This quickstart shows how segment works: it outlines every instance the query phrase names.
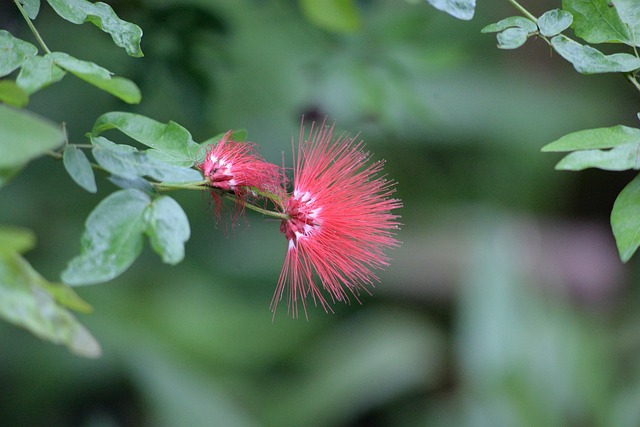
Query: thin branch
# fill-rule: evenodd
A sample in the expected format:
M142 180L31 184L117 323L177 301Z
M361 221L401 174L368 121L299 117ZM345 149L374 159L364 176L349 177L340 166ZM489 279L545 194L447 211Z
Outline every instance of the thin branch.
M49 55L51 52L35 27L24 9L18 0L13 0L25 20L30 29L43 49Z
M506 0L510 3L517 9L526 17L535 22L537 22L537 18L522 6L515 0Z
M625 76L630 83L632 83L637 90L640 91L640 84L637 80L635 75L632 73L626 73Z

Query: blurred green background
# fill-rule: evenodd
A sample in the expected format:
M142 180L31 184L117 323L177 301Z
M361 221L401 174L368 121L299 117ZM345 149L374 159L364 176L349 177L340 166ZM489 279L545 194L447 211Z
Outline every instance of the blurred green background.
M505 2L481 1L471 22L457 21L421 1L358 0L359 28L347 33L323 29L293 0L110 1L120 16L143 27L144 59L130 59L95 27L66 24L45 5L35 23L50 47L89 60L137 82L143 91L143 103L132 108L70 76L33 97L28 108L67 126L71 142L80 143L98 115L111 110L134 111L164 122L173 120L188 128L198 142L231 128L245 128L270 162L290 161L291 139L298 136L301 117L330 119L342 130L359 132L376 158L385 158L388 175L398 181L397 194L403 201L401 247L390 254L393 260L373 293L358 304L336 306L334 315L311 307L308 320L288 318L284 305L274 318L268 308L287 246L277 223L248 212L247 220L228 235L215 225L207 195L175 193L193 227L185 261L172 269L147 249L131 269L112 283L77 289L96 311L80 318L103 345L103 357L85 361L8 324L0 323L0 425L17 426L640 426L640 302L638 261L620 264L607 221L615 196L634 175L597 171L574 173L553 171L558 156L540 153L541 146L571 131L620 124L636 126L635 94L620 75L580 76L540 40L530 40L518 51L499 51L493 36L479 34L482 26L517 13ZM0 222L28 227L38 233L38 247L26 256L52 282L78 250L84 221L97 202L116 188L101 178L97 197L76 187L56 160L45 158L35 161L0 193ZM1 8L3 26L28 41L32 38L10 2ZM556 0L524 2L535 15L558 6Z

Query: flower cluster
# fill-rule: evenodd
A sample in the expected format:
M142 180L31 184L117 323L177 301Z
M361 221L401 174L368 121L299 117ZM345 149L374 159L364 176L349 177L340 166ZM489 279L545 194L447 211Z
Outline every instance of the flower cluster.
M232 136L232 131L228 131L216 144L208 147L204 161L198 165L207 179L216 205L216 212L219 218L222 205L222 195L233 195L241 212L248 200L267 195L274 195L279 196L283 194L283 185L281 168L274 164L265 161L259 154L255 144L249 142L233 141Z
M282 220L280 228L288 243L285 260L271 305L274 313L281 299L286 298L289 312L297 317L300 303L306 315L306 302L308 297L328 311L332 311L329 302L359 300L360 291L368 291L379 279L375 272L388 265L389 260L383 251L398 245L395 233L399 227L398 216L391 212L403 206L401 201L392 197L395 183L386 179L382 173L384 161L373 162L362 141L344 134L334 139L334 126L313 123L307 138L301 128L301 139L294 157L292 188L288 193L282 168L265 161L250 143L232 141L229 133L208 151L204 162L199 165L215 194L232 194L240 204ZM249 197L271 200L277 212L268 211L249 203Z

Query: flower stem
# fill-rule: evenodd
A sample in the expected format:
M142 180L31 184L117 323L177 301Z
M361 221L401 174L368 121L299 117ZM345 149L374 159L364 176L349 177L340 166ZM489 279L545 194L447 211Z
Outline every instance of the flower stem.
M50 54L51 52L37 30L33 24L31 20L18 0L13 0L25 20L30 29L34 35L38 42L46 53Z
M171 184L159 183L152 183L159 191L184 190L196 190L200 191L209 189L210 188L204 185L210 181L206 180L191 182L183 184L175 183Z
M517 9L526 17L535 22L537 22L537 18L522 6L515 0L506 0L510 3Z
M153 184L156 189L160 191L183 190L196 190L200 191L205 190L211 190L216 191L215 189L207 185L210 181L207 179L201 181L184 184L165 184L159 183ZM278 219L285 220L289 219L288 215L262 208L247 202L243 202L244 207L266 216ZM221 196L235 203L239 202L234 194L220 191Z
M288 220L289 216L283 213L271 211L267 209L264 209L252 204L244 202L243 205L244 207L266 216L278 219L284 220ZM229 200L231 200L237 203L236 197L230 193L223 193L223 197Z

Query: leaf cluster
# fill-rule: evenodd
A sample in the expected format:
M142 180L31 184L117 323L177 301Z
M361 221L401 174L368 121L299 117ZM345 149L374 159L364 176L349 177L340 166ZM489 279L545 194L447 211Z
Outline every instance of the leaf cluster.
M640 45L640 9L636 0L563 0L561 9L550 10L536 18L515 0L507 0L524 16L511 16L482 28L482 33L497 33L498 47L502 49L515 49L525 44L529 38L536 37L544 40L563 58L572 64L575 70L581 74L622 73L635 88L640 91L637 75L640 70L640 56L636 48ZM545 146L542 151L553 152L571 152L557 164L556 169L574 171L592 168L614 171L640 170L640 129L618 125L613 127L584 130L571 133ZM640 246L640 175L623 189L615 201L611 215L611 225L621 260L627 262ZM443 1L427 0L437 7L458 18L470 19L474 13L462 13L463 9L473 11L475 0ZM607 44L609 50L623 50L615 53L606 54L594 45ZM563 33L570 29L581 42Z
M100 354L100 345L69 311L89 312L92 308L77 296L70 286L100 283L114 278L127 269L140 254L146 235L152 248L166 264L176 264L184 258L184 243L190 238L190 227L185 213L176 201L160 192L175 189L203 189L203 177L199 171L192 168L203 151L185 128L174 122L164 124L143 116L121 112L106 113L98 117L92 130L87 135L89 144L73 144L68 141L64 127L22 109L35 93L71 74L129 104L141 102L141 94L136 84L94 63L76 58L64 52L51 52L33 24L40 11L40 0L14 0L15 6L19 9L40 47L16 37L5 30L0 30L0 176L0 186L4 185L29 162L44 155L60 159L72 180L90 193L97 193L95 170L109 173L109 181L122 188L100 202L87 218L79 255L71 260L61 275L61 283L51 283L39 275L22 256L35 245L35 237L31 231L0 225L0 317L52 342L65 344L76 354L93 357ZM115 44L132 57L141 57L142 30L136 25L120 19L108 4L81 0L48 0L48 4L62 18L74 24L90 23L111 36ZM144 148L128 144L117 144L107 139L102 133L116 129Z

